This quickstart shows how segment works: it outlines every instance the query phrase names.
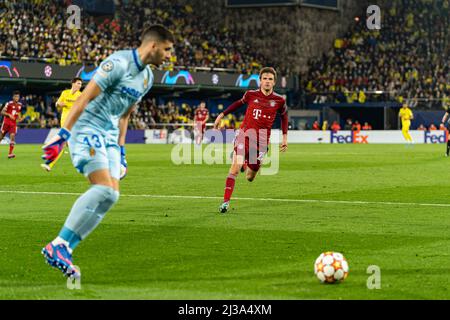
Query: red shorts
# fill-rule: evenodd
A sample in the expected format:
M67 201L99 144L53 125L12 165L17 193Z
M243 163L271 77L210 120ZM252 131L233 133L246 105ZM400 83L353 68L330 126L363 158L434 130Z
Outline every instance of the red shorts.
M9 122L4 121L2 125L0 130L3 136L4 135L8 133L11 134L16 134L17 132L17 125Z
M256 172L260 169L264 155L268 152L268 142L261 143L257 141L258 139L251 138L247 136L240 130L239 130L236 135L234 143L234 150L236 154L244 156L244 160L247 164L247 165L251 170Z

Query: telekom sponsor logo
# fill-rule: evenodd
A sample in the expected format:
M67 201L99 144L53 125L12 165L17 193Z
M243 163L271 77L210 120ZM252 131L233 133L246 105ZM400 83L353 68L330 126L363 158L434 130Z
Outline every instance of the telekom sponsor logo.
M253 115L254 119L258 120L259 118L260 116L261 118L262 111L259 109L254 109L253 111Z

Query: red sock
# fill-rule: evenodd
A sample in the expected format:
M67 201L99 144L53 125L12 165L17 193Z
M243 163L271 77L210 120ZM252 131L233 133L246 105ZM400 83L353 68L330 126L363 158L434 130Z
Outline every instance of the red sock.
M9 154L13 154L12 153L14 149L15 143L10 143Z
M226 180L226 185L224 195L224 202L226 202L230 201L231 196L233 192L235 184L236 176L232 174L229 174Z

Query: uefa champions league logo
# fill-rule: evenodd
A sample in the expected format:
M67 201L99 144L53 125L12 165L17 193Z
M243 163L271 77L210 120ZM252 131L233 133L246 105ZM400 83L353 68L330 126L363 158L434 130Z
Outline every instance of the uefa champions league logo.
M219 76L217 74L213 74L212 78L212 82L214 85L218 85L219 83Z
M51 77L52 73L52 71L53 71L51 66L50 65L46 65L48 66L45 66L44 71L44 73L46 77Z

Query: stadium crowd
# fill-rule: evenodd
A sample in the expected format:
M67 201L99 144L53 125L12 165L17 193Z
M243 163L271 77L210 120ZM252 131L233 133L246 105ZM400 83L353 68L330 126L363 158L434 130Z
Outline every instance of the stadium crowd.
M450 102L450 40L449 36L450 22L449 0L397 0L391 2L391 8L383 15L381 31L367 30L365 19L357 19L345 36L336 39L330 53L309 61L309 71L303 77L303 85L308 94L307 103L341 102L356 102L363 103L379 99L387 100L408 101L411 105L432 108L438 108ZM386 91L387 95L368 95L377 92Z
M372 130L372 126L367 122L366 121L363 125L357 120L353 121L350 117L349 119L347 119L345 124L344 127L340 127L342 126L337 122L339 121L334 121L330 124L328 120L324 120L321 125L316 119L311 126L307 125L304 130L312 130L316 131L323 130L330 130L336 132L340 130L358 131L365 130Z
M223 0L213 0L206 6L199 0L115 0L116 10L113 16L95 16L83 13L81 17L82 29L67 29L66 24L66 9L71 0L0 0L0 57L14 57L18 59L36 58L64 65L86 62L97 64L116 50L135 47L139 41L139 33L135 30L140 30L148 23L164 24L174 31L177 40L172 62L164 68L185 67L223 68L245 73L255 72L263 65L275 65L281 74L300 74L300 90L296 94L299 101L296 106L305 107L310 104L331 102L362 103L377 101L406 101L411 107L439 109L450 104L450 40L448 31L450 27L450 0L379 0L383 4L382 31L368 30L363 17L348 26L333 11L325 10L284 7L257 9L251 8L235 9L225 8ZM336 34L343 34L335 39L332 49L320 56L321 46L327 48ZM356 8L357 1L349 0L341 5ZM308 62L307 57L315 57Z
M31 58L45 59L46 62L53 62L61 65L78 64L85 62L97 64L116 50L135 47L139 42L140 34L135 30L142 30L149 22L162 24L169 27L174 33L178 41L175 45L175 53L168 69L178 66L233 69L235 71L245 73L257 70L268 61L242 41L237 33L232 32L219 23L208 25L206 21L198 18L207 15L208 6L196 6L196 10L184 0L136 0L132 1L116 0L115 17L97 18L92 15L81 14L81 29L70 29L66 27L66 9L71 0L45 0L12 1L0 0L0 57Z
M143 100L139 107L132 115L130 122L130 127L134 129L146 129L161 128L176 129L188 125L187 128L194 123L194 113L197 106L184 103L177 104L173 101L169 101L166 103L157 104L156 99L151 98ZM243 119L243 115L242 113L238 115L229 114L222 120L221 127L226 129L237 128ZM214 113L210 115L209 124L218 115Z

